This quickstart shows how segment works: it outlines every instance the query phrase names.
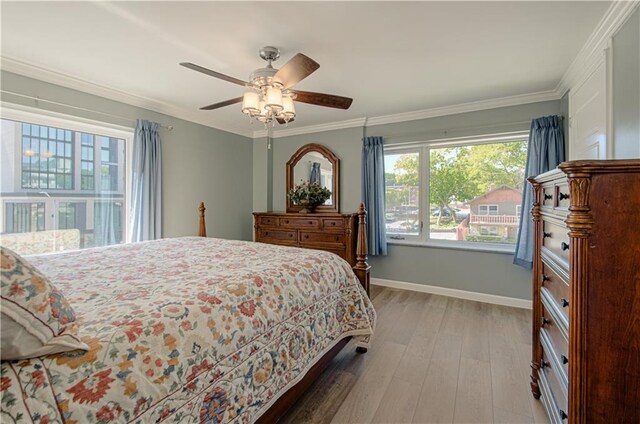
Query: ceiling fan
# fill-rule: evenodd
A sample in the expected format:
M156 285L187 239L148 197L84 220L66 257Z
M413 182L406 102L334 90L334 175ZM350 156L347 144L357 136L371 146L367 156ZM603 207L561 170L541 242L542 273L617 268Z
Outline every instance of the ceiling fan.
M340 96L292 89L292 87L318 69L320 65L312 59L301 53L297 54L279 69L273 68L272 63L280 57L280 51L275 47L267 46L260 49L260 57L269 63L265 67L254 70L251 74L248 82L187 62L180 63L181 66L236 84L243 86L249 89L243 96L202 107L201 110L211 110L242 102L242 112L268 126L268 124L275 125L275 121L285 125L294 120L296 114L293 102L301 102L320 106L347 110L354 99Z

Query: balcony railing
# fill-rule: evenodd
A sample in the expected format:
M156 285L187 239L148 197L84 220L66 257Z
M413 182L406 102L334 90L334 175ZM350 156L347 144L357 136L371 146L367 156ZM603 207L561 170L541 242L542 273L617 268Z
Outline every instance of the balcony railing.
M479 224L502 225L519 225L520 220L518 215L482 215L472 214L470 217L470 224Z

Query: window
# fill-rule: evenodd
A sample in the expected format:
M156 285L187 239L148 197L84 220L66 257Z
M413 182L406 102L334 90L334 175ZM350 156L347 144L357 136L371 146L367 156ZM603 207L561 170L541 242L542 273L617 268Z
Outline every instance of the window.
M81 190L93 190L95 182L94 165L95 158L94 145L94 135L83 133L81 135Z
M420 197L419 180L419 152L405 152L407 153L385 154L385 168L386 172L385 177L385 211L386 229L391 238L395 238L399 235L417 236L419 232L420 221L419 212Z
M23 233L35 231L44 231L44 225L45 204L40 202L7 202L4 207L5 211L5 227L9 233Z
M27 189L43 189L54 190L71 189L73 182L73 168L72 164L73 144L71 131L57 128L27 123L21 123L22 157L22 178L21 187Z
M119 157L124 154L124 141L113 138L105 137L99 137L101 145L101 189L104 191L116 191L119 185L124 183L124 181L119 181Z
M40 241L58 237L64 238L66 246L72 245L77 248L111 245L124 242L126 233L127 173L128 147L133 136L131 132L9 109L3 110L2 129L2 141L0 207L2 214L0 229L5 244L18 246L28 240L35 245ZM16 233L42 233L28 238L18 237Z
M429 143L414 143L411 148L386 146L385 159L386 230L390 241L399 240L457 246L482 246L499 249L515 244L520 219L519 214L524 177L527 143L527 134L520 134L461 140L448 140Z
M498 215L498 205L491 205L481 204L479 205L478 214L481 215Z

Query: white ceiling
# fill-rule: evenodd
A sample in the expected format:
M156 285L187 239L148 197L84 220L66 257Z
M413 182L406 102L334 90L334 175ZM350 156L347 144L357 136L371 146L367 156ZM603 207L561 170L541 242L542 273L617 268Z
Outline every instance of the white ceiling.
M249 124L237 105L214 111L198 111L198 107L242 95L243 88L178 66L178 62L189 61L241 79L248 79L249 72L265 64L256 53L262 45L274 45L281 49L281 59L273 65L281 65L297 52L305 53L322 66L295 88L341 95L355 98L348 112L297 103L296 127L400 113L490 99L553 90L609 6L608 2L579 1L559 2L513 2L233 2L127 2L107 3L85 2L2 2L2 56L51 70L180 109L194 120L236 133L249 134L260 127Z

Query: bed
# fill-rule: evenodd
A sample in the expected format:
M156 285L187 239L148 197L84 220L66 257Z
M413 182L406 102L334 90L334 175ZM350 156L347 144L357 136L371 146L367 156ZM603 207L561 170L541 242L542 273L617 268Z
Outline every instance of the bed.
M82 341L90 347L89 351L74 351L25 360L2 362L0 381L2 422L76 423L127 422L252 422L267 417L271 420L296 397L302 383L309 385L309 374L315 373L353 336L361 348L368 347L375 325L375 312L362 286L347 262L327 252L247 242L197 237L188 237L28 257L29 261L43 272L64 294L75 309Z

